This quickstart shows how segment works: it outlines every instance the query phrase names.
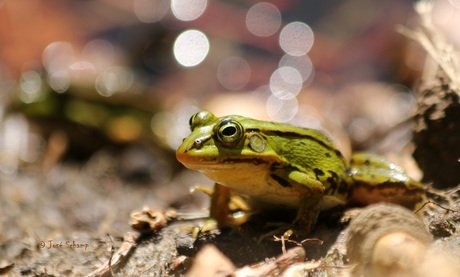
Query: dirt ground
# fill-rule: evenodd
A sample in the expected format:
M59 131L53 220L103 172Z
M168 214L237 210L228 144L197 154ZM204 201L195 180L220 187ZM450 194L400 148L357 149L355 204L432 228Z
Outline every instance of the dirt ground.
M207 244L214 244L238 267L262 261L282 254L282 243L269 238L257 243L257 238L265 232L258 221L248 224L240 229L229 229L200 234L195 239L190 230L201 221L177 221L150 235L139 236L129 225L130 213L145 206L163 209L186 202L190 202L180 207L180 211L204 213L198 208L206 206L206 197L188 195L188 190L185 180L196 183L208 182L198 174L182 171L171 182L151 188L153 184L126 182L117 174L116 155L106 152L94 157L85 165L68 163L61 164L45 175L37 168L23 168L13 176L3 176L1 186L1 251L0 266L6 276L88 276L110 260L130 235L137 238L127 257L122 258L123 262L113 269L113 276L180 276L190 268L190 259L184 262L183 257L192 257ZM308 260L322 260L330 266L342 266L347 263L342 250L346 248L342 233L345 225L339 223L341 211L324 215L315 230L309 237L315 239L303 244ZM440 244L448 250L458 243L458 213L445 212L441 209L425 218L430 230ZM287 243L287 249L297 246L292 243ZM316 272L321 276L326 272L322 269Z

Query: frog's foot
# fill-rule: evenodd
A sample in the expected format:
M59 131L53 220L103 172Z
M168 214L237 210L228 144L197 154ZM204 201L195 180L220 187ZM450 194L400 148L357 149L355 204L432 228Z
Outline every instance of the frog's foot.
M228 188L222 185L216 184L211 199L210 216L216 220L219 227L235 227L240 226L248 221L250 217L251 210L248 204L244 198L240 195L233 192Z
M211 197L214 191L212 188L205 186L197 185L192 188L191 187L190 194L192 195L199 191L204 193Z
M189 229L188 230L192 233L192 237L195 238L197 238L200 233L210 232L218 229L218 227L217 223L214 219L210 218L209 217L203 225L196 226L196 225Z
M202 186L196 186L190 191L193 193L200 191L210 196L211 197L210 218L207 223L199 228L200 232L204 232L223 227L234 227L239 226L247 222L251 215L251 209L245 199L240 195L233 192L226 187L215 183L214 189Z
M278 222L272 222L265 225L266 228L277 227L277 228L262 235L257 241L260 241L269 237L276 236L280 236L285 237L288 233L290 237L292 235L298 238L303 238L310 234L314 228L320 211L320 201L314 201L316 202L311 201L303 201L302 204L297 212L296 218L292 223Z

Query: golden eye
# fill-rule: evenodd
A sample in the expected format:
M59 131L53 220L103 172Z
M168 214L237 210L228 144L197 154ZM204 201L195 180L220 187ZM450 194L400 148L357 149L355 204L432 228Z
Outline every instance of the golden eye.
M229 119L222 121L218 126L216 134L217 134L217 138L222 144L224 146L230 147L236 145L241 139L244 135L244 130L242 126L236 121Z

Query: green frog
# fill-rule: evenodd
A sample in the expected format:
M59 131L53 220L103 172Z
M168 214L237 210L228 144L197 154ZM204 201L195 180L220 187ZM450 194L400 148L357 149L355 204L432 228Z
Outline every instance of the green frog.
M398 166L377 156L361 153L353 154L349 162L327 136L317 130L298 127L287 124L263 121L237 115L218 117L205 109L192 116L190 120L191 134L185 138L176 153L177 159L188 168L201 172L216 183L211 200L210 216L217 220L219 226L238 225L246 221L249 208L243 202L230 200L235 196L242 197L275 209L297 209L294 225L308 234L314 228L319 212L336 206L351 203L361 205L377 202L388 202L397 203L412 209L423 200L425 195L423 186L411 178Z

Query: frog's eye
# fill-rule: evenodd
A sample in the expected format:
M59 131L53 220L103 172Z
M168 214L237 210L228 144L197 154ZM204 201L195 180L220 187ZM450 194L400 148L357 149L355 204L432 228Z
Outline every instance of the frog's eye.
M217 137L220 142L225 146L229 146L229 147L234 145L240 141L244 134L244 130L240 123L236 121L228 119L223 121L218 125L217 132Z
M197 127L206 125L211 123L217 120L217 118L210 112L206 110L204 110L197 113L190 117L189 124L191 131L192 131Z

